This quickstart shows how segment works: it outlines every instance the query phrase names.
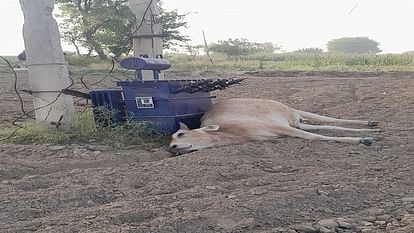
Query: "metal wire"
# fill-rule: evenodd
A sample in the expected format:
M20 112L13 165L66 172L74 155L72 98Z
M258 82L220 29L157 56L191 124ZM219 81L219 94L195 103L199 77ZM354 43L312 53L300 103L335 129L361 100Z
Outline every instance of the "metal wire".
M120 79L112 75L113 71L114 71L115 65L114 59L111 60L112 65L110 71L101 79L89 85L95 85L102 82L109 77L111 77L119 81L122 81L122 79ZM84 80L85 74L83 77L82 75L80 79L82 84L87 90L89 90L91 89L86 83ZM91 75L91 72L90 74L87 75Z
M14 119L12 123L13 126L18 127L10 135L4 138L0 139L0 141L6 141L10 139L15 136L18 131L22 129L26 129L26 127L17 123L25 117L27 117L33 120L37 120L29 114L31 114L36 111L50 106L47 114L45 118L42 122L38 122L37 124L40 124L46 121L50 116L52 109L52 105L57 102L63 93L62 91L58 91L56 98L47 104L33 109L29 111L25 111L24 101L18 89L18 77L16 71L7 59L1 56L0 58L5 61L13 73L14 77L14 90L19 99L20 103L20 110L22 114ZM117 80L122 81L123 80L118 78L113 75L112 74L115 68L115 61L120 62L114 57L119 57L123 53L129 42L135 33L143 26L147 13L151 10L152 15L151 5L153 4L153 0L150 0L148 5L144 12L139 24L136 28L128 37L125 41L120 51L113 57L111 61L112 65L110 71L101 79L91 84L87 85L84 79L85 75L80 78L82 84L86 89L90 90L90 86L92 86L102 82L109 77L113 78ZM63 120L63 114L57 122L52 122L50 123L58 128ZM73 79L69 74L70 81L71 79L71 84L64 89L70 89L74 84ZM153 27L153 18L151 18L151 27ZM132 79L124 73L123 75L129 79ZM75 103L79 103L83 99L79 99L81 100L75 101ZM152 43L152 48L154 51L154 43ZM36 96L32 95L35 98L41 98ZM83 112L87 109L85 108L81 111ZM33 92L28 94L34 94ZM47 102L46 100L42 99L42 100Z
M135 33L143 26L145 19L146 16L151 7L152 3L153 5L153 0L150 0L148 5L144 12L144 13L141 19L140 23L136 29L131 33L125 41L122 48L121 49L115 56L116 57L118 57L123 53L129 42Z
M27 117L34 120L36 119L32 116L30 114L38 110L51 106L58 101L58 100L63 93L62 91L57 94L56 98L47 104L44 105L33 109L29 111L26 111L24 107L24 101L18 89L18 76L13 67L7 59L1 56L0 57L1 59L5 61L12 72L14 76L14 84L13 88L19 99L21 108L22 115L19 116L14 119L12 123L12 126L19 127L8 136L6 138L0 139L0 141L6 141L13 137L20 129L25 129L26 127L18 124L19 121L24 118ZM36 124L40 124L48 120L49 117L52 109L52 107L50 107L46 116L44 120L38 123ZM73 86L74 85L74 81L72 77L68 76L71 81L71 83L68 87L64 88L67 89ZM60 124L60 122L63 118L63 117L62 115L59 120L56 124L57 124L57 128ZM33 96L37 99L39 97Z

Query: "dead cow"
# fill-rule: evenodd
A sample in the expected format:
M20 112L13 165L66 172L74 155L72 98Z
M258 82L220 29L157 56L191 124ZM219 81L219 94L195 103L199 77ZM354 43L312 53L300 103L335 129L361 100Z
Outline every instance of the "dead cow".
M370 127L375 127L379 123L375 121L351 120L337 119L299 110L293 109L279 102L271 100L240 98L223 100L215 104L212 107L201 119L201 128L191 130L184 124L180 123L180 129L172 135L172 140L168 150L173 154L177 155L194 151L204 148L218 147L235 144L241 144L253 141L267 140L279 137L287 136L296 137L312 140L324 140L341 142L358 144L360 143L369 146L373 143L373 139L368 137L332 137L311 133L303 130L316 130L320 129L331 130L337 130L355 132L375 132L379 129L362 129L348 128L326 125L316 125L306 124L303 122L326 123L338 123L364 125Z

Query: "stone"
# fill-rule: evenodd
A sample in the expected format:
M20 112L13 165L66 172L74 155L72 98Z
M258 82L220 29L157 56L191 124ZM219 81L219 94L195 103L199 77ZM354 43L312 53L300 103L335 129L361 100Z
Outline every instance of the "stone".
M303 224L295 225L292 227L291 228L301 233L315 233L319 231L319 229L317 229L309 223L305 223Z
M407 214L405 215L404 216L401 221L401 223L407 225L413 222L414 222L414 215Z
M10 184L12 183L8 180L4 180L0 182L0 184L4 184L5 185Z
M408 197L400 199L404 202L410 202L414 203L414 197Z
M338 224L340 228L351 229L353 229L355 226L353 224L343 221L338 221Z
M387 223L386 221L375 221L374 223L375 225L379 225L381 227L385 227Z
M374 230L370 228L364 228L366 229L362 229L361 232L362 233L374 233Z
M106 151L111 150L111 147L110 146L102 145L87 145L86 148L87 150L92 151Z
M338 227L338 223L335 220L331 219L326 219L318 221L318 224L323 227L330 229L332 229Z
M386 212L385 211L384 209L376 208L370 208L372 209L368 209L363 212L367 213L370 216L375 216L382 215Z
M236 197L237 196L233 194L229 194L228 196L227 194L227 198L232 199Z
M324 233L335 233L335 229L329 229L322 226L321 226L319 230L319 232Z
M56 145L58 146L51 146L49 149L53 151L59 151L67 148L65 147L67 146L60 145Z
M399 227L401 227L399 225L395 225L391 223L388 223L385 229L386 232L389 232L398 228Z
M371 222L363 221L359 221L359 224L365 227L369 226L373 226L373 223Z
M261 188L254 188L256 189L252 189L250 193L253 195L260 195L264 194L268 192L268 190Z
M317 193L318 195L327 196L329 195L329 193L321 190L317 190Z
M381 216L377 216L376 220L379 221L388 221L392 218L391 217L390 215L379 215Z
M287 232L285 233L297 233L297 231L291 229L289 229L285 231Z
M376 219L376 217L370 216L363 216L365 217L361 217L360 220L371 222L374 222Z
M332 214L335 213L332 209L328 208L326 208L322 210L326 213Z

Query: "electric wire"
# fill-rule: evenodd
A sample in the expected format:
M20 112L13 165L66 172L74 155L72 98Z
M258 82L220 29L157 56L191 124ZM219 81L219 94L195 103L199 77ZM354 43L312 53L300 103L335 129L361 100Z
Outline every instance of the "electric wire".
M153 3L153 0L150 0L148 5L144 12L144 13L139 24L133 32L128 36L123 45L121 49L115 56L115 57L119 57L124 51L134 34L142 27L145 21L145 18Z
M49 117L52 110L52 105L57 102L64 92L60 90L55 99L48 103L42 106L33 109L29 111L25 111L24 101L18 89L18 76L15 70L11 64L7 59L2 56L0 56L1 59L6 62L8 66L12 72L14 76L14 83L13 87L15 92L19 99L20 105L20 110L22 114L14 119L12 123L13 126L18 127L10 135L4 138L0 139L0 141L6 141L10 139L16 135L19 130L27 128L24 126L17 123L25 117L27 117L33 120L36 120L36 118L30 115L34 112L50 106L47 114L45 118L42 122L38 122L37 124L40 124L48 120ZM138 26L136 28L127 38L124 43L120 51L111 60L111 68L109 72L101 79L93 83L88 85L84 80L85 75L80 77L81 84L88 90L92 89L89 87L98 84L102 82L109 77L113 78L119 81L123 80L112 75L115 68L115 61L120 62L115 58L120 56L124 51L133 36L143 25L148 12L151 10L151 28L153 31L153 16L151 6L153 4L153 0L150 0L146 8ZM63 114L57 122L51 122L51 124L56 125L57 129L60 125L60 123L63 119ZM70 89L75 83L72 77L69 75L69 79L71 80L71 84L64 89ZM46 102L49 102L32 94L30 94L35 98L39 98ZM131 78L125 73L121 74L131 80ZM74 102L74 103L78 103L84 99L81 99ZM152 43L152 48L154 51L154 40ZM87 105L82 111L83 112L87 110Z

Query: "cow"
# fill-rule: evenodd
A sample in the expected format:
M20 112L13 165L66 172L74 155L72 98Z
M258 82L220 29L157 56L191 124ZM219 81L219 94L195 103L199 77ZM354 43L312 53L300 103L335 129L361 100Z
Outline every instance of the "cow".
M380 122L374 121L337 119L291 108L279 102L272 100L244 98L235 98L217 102L218 103L212 105L211 109L205 113L201 119L201 127L197 129L190 129L184 124L180 122L180 129L172 135L171 142L169 146L168 151L174 155L178 155L206 148L218 147L236 144L243 144L248 142L274 139L274 138L290 136L311 140L323 140L357 144L361 144L369 146L373 143L373 138L369 137L337 137L325 136L305 131L306 130L336 130L354 132L377 132L381 130L371 128L378 126ZM330 125L323 125L320 123L337 123L363 125L367 127L362 129L348 128ZM319 125L313 125L308 122L319 123Z

